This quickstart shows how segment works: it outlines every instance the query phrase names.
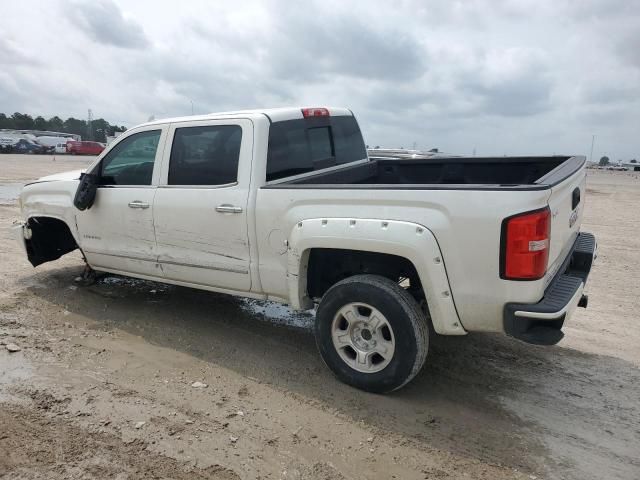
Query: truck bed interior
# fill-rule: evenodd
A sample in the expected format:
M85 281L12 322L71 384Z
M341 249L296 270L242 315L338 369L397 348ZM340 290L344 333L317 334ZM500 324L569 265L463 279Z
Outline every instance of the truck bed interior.
M306 175L278 183L283 186L304 185L455 185L486 185L515 186L540 184L547 175L570 159L576 159L582 157L556 156L547 157L484 157L425 159L376 159L366 162Z

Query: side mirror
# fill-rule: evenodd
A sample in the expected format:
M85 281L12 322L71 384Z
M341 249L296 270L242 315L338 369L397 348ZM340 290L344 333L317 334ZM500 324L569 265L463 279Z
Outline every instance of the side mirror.
M98 175L93 174L83 173L80 177L80 181L74 200L74 205L81 211L91 208L95 200L99 179Z

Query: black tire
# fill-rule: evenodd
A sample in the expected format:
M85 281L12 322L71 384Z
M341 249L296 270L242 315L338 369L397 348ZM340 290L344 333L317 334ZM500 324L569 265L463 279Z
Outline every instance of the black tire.
M408 292L395 282L381 276L365 274L347 278L333 285L325 294L318 308L315 323L315 336L317 345L324 362L342 382L362 390L377 393L387 393L401 388L413 379L424 365L427 356L429 335L428 323L417 302ZM333 343L331 331L334 318L343 307L350 303L365 303L377 309L386 319L393 331L396 346L391 360L382 370L372 373L363 373L353 368L341 357Z

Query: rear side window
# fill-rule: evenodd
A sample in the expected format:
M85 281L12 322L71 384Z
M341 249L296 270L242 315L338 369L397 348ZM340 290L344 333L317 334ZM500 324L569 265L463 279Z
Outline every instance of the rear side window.
M333 117L316 117L278 122L274 123L270 126L266 181L278 179L367 158L365 146L357 123L354 116L337 116Z
M170 157L168 185L221 185L236 182L237 178L242 132L241 126L236 125L221 125L217 126L188 127L176 129Z

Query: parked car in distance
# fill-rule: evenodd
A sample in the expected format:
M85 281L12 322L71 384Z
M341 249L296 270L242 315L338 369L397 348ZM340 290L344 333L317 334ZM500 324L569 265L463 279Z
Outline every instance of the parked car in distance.
M12 153L31 154L43 154L54 153L55 147L43 145L35 141L23 138L19 140L13 147Z
M16 142L17 141L13 138L0 138L0 153L11 153Z
M62 154L67 153L66 145L68 141L68 138L56 136L40 136L35 140L40 144L54 148L54 153Z
M356 118L348 108L285 108L223 113L153 121L125 131L87 170L56 174L25 185L20 197L23 222L13 227L24 253L35 267L79 248L90 269L288 304L296 311L316 308L315 340L326 365L345 383L371 392L389 392L402 387L418 373L426 360L430 335L465 335L470 332L500 332L531 344L552 345L562 340L564 324L577 307L588 306L583 292L596 252L595 236L580 230L585 203L586 185L585 156L398 158L369 158Z
M105 145L99 142L91 141L68 141L66 144L66 149L67 153L73 154L84 155L99 155L105 149Z

